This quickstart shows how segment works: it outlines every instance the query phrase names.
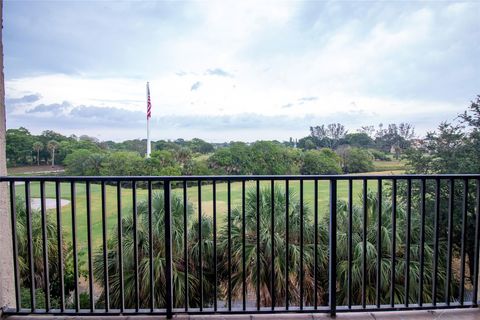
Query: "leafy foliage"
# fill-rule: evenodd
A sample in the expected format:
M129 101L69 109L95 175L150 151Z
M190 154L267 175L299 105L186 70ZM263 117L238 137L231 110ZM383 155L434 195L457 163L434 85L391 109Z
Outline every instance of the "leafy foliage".
M102 168L102 164L105 159L105 154L101 153L93 153L89 150L84 149L80 149L74 151L66 156L64 163L67 167L67 173L71 175L80 175L87 176L100 175Z
M409 267L410 281L409 302L414 304L417 300L420 281L423 281L424 288L423 293L423 301L432 301L432 289L434 272L433 261L434 254L433 240L434 236L433 223L433 217L429 216L425 226L424 261L424 269L423 276L420 272L421 222L421 216L418 210L413 210L411 215L410 264L406 264L406 251L405 246L407 219L406 202L403 200L398 202L396 218L395 246L396 265L395 263L394 302L398 304L406 302L405 291L405 271ZM393 269L391 264L393 239L392 206L391 196L386 197L380 201L375 193L367 193L367 213L366 264L367 268L366 297L366 304L375 304L376 293L377 259L380 253L380 277L381 281L380 294L382 305L390 302L391 273ZM348 279L348 229L349 217L348 202L340 201L337 207L337 258L338 262L337 275L340 284L337 288L338 303L346 305L348 301L347 283ZM362 276L363 260L363 207L354 204L352 214L352 291L352 304L361 304L363 274ZM437 299L443 299L446 277L446 266L445 259L438 259L437 280ZM381 220L381 251L377 251L378 221L379 204L381 204L382 211ZM439 257L446 257L446 241L441 241L437 253ZM454 278L450 284L453 289L458 285ZM329 219L325 218L324 224L328 223Z
M21 127L18 129L8 129L6 133L7 144L6 145L7 160L10 165L16 165L21 164L28 163L30 157L32 152L32 146L34 142L34 138L27 129Z
M271 188L262 188L259 195L259 207L258 207L260 226L259 251L261 256L257 256L256 246L257 240L257 195L254 189L248 190L245 203L246 261L246 277L248 289L254 293L258 284L260 286L261 306L270 306L272 301L271 282L272 271L275 271L275 285L276 305L283 305L287 289L285 285L287 278L289 285L289 299L292 304L298 304L300 298L299 285L300 279L299 270L303 273L305 288L305 302L313 305L314 297L314 284L313 280L314 268L314 232L311 208L303 203L303 220L298 196L290 190L289 195L288 225L289 237L288 249L286 245L286 199L285 190L276 187L272 199ZM232 210L231 219L232 288L233 299L241 299L243 287L242 264L242 244L243 234L242 209L238 207ZM319 273L322 277L319 288L319 303L326 303L326 283L327 249L325 245L328 241L328 230L323 228L320 232L319 257ZM219 246L222 253L219 263L222 279L225 283L228 276L228 230L225 226L221 230L219 238ZM304 261L303 270L300 269L300 236L301 228L303 228L304 249L303 256ZM274 216L274 240L271 236L272 228L271 219L273 210ZM257 278L257 258L260 258L260 278ZM288 250L288 273L285 274L287 263L286 256ZM270 268L274 259L275 269ZM272 244L275 250L272 258ZM223 291L224 297L227 291ZM272 211L272 201L274 207Z
M30 295L28 289L34 280L36 291L36 296L40 298L38 307L41 307L42 300L44 305L44 297L41 293L46 291L45 280L46 273L44 267L42 224L42 216L39 210L31 210L31 231L33 263L34 267L34 275L33 281L30 276L30 265L28 249L28 227L27 214L25 208L25 200L19 197L16 200L16 207L18 260L22 301L22 307L26 307L30 306ZM72 251L71 244L64 241L62 244L64 255L63 265L59 265L58 255L57 226L55 218L51 214L47 214L45 222L46 227L49 280L50 278L49 287L52 299L51 303L52 307L59 307L58 302L60 298L60 268L62 268L64 273L64 288L67 295L73 288L76 280L73 276L73 268L71 256ZM61 239L65 239L64 234Z
M373 147L374 145L374 141L368 134L364 133L350 133L345 136L344 142L349 145L354 147L369 148Z
M173 279L175 286L174 304L179 306L183 304L187 288L184 286L185 272L185 265L189 265L188 286L194 292L199 292L199 279L196 272L200 269L198 250L198 220L194 220L192 206L189 202L186 210L189 223L187 230L188 237L187 244L190 254L188 260L184 260L183 250L184 246L184 230L183 218L184 210L182 198L173 194L171 201L172 221ZM165 274L165 249L164 200L163 193L154 192L152 202L152 230L154 259L153 257L154 274L155 302L157 306L165 306L166 283ZM140 291L140 305L145 308L149 306L150 296L149 222L148 205L146 201L138 202L137 226ZM122 224L123 269L125 292L125 302L127 308L135 308L135 295L134 232L133 216L123 217ZM108 241L108 265L111 306L118 308L120 304L120 271L118 261L118 234L116 230L111 235ZM212 269L212 219L206 216L202 216L202 242L204 263L202 267L205 271L203 279L206 293L206 302L211 301L212 283L212 275L206 271ZM94 272L95 278L102 286L104 283L104 266L103 253L101 248L94 254ZM190 295L190 306L199 307L199 295ZM99 300L100 305L104 303L104 291Z
M324 174L339 174L343 171L340 166L340 158L335 152L330 149L324 148L320 150L310 150L305 152L303 158L303 163L300 171L302 175L303 174L309 174L313 175Z
M342 164L343 171L346 173L356 173L372 171L373 169L373 156L366 150L358 148L353 148L347 147L343 149L337 150L337 152L340 156Z
M460 123L450 123L444 122L439 125L438 130L427 134L422 147L409 150L405 157L409 166L413 172L422 173L480 173L480 96L477 96L476 100L471 102L470 108L459 116Z
M429 132L422 146L418 148L409 150L405 156L406 161L412 173L446 173L450 174L461 173L480 173L480 95L471 103L468 109L458 117L459 123L450 123L444 122L439 125L437 131ZM454 188L454 217L455 221L461 221L462 215L460 208L462 208L462 200L463 195L458 188ZM475 236L475 228L474 221L477 214L472 208L468 208L468 217L466 227L466 237L472 240ZM467 241L465 248L468 259L470 274L472 276L474 256L474 249L471 241ZM457 226L453 233L454 241L454 246L458 248L460 243L461 231ZM468 199L474 199L474 194L475 186L470 183ZM441 193L443 197L449 196L449 191L445 186L441 188Z

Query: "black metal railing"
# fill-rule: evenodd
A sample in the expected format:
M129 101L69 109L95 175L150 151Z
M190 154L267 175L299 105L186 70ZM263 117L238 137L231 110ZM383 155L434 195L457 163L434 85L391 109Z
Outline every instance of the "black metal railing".
M337 312L477 307L479 260L480 202L480 175L439 175L339 176L203 176L167 177L0 177L0 182L9 183L16 307L5 310L6 314L50 314L81 315L158 314L170 317L174 314L321 312L333 315Z

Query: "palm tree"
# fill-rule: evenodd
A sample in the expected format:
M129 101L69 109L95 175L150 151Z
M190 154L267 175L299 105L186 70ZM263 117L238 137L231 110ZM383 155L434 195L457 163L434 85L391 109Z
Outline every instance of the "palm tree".
M52 158L52 167L54 167L55 163L54 164L55 156L55 152L57 148L58 150L59 144L57 141L53 140L52 140L48 142L47 147L51 154Z
M275 271L275 288L276 306L284 305L286 293L285 283L287 278L289 285L288 291L290 304L294 305L300 303L300 273L303 272L304 286L304 302L308 305L312 305L315 299L314 292L314 227L312 221L313 214L307 204L303 204L303 220L301 220L300 210L301 206L297 195L289 190L289 204L288 217L289 221L288 266L288 275L285 274L286 264L286 199L285 190L277 186L274 191L274 238L272 242L271 231L271 219L272 209L271 189L262 187L259 194L260 244L260 278L257 278L257 198L256 190L248 190L245 202L246 256L242 255L243 241L242 225L242 207L232 209L231 219L232 295L235 300L241 299L243 292L243 272L242 267L243 259L247 260L245 274L248 292L255 292L258 283L260 287L260 306L270 306L272 302L271 281L272 271ZM321 304L326 302L326 279L328 230L322 225L319 229L319 241L317 248L319 256L318 270L318 292L317 301ZM224 282L228 276L228 229L225 225L221 230L219 239L220 243L220 250L223 254L219 263ZM303 271L300 270L300 226L303 222L304 241L303 264ZM272 243L274 244L274 270L271 269L272 257L271 253ZM228 286L224 284L225 295Z
M175 151L174 154L175 159L180 165L185 166L185 165L188 161L191 158L192 154L191 150L185 147L183 147Z
M40 152L44 147L43 143L39 141L33 143L33 150L36 151L37 155L36 157L37 161L37 164L39 167L40 163L40 159L39 154Z
M188 236L187 243L189 255L188 261L184 261L184 212L183 199L173 193L171 200L172 224L172 242L174 297L174 306L184 306L184 298L187 290L185 286L186 268L187 263L189 267L188 280L188 290L193 293L189 295L190 307L199 307L200 282L197 275L200 267L198 261L198 239L197 234L198 222L193 216L193 208L191 204L187 205L187 217L188 221L187 230ZM152 206L154 286L154 297L156 306L165 306L165 295L166 289L165 270L164 199L163 193L154 192L152 198ZM148 307L150 299L149 218L147 201L140 201L137 206L137 229L139 277L140 283L139 298L141 307ZM125 291L125 302L127 308L133 308L135 304L135 278L133 226L133 217L129 216L122 219L123 276ZM118 233L114 231L108 241L108 265L111 306L120 307L120 271L118 261ZM208 294L213 286L208 271L212 269L212 265L205 260L212 256L211 250L212 226L212 219L203 215L202 220L202 250L204 277L205 303L211 302L212 295ZM101 248L94 256L94 272L95 278L100 284L104 285L104 262ZM104 300L104 291L99 300L101 304Z
M25 200L18 197L16 200L16 216L17 222L16 227L18 254L18 260L20 280L20 286L23 288L29 288L31 284L30 269L28 250L27 216L25 208ZM34 278L35 288L41 288L44 293L46 289L45 280L46 273L44 267L42 223L42 215L40 211L31 209L31 234L33 253ZM49 281L49 285L52 297L54 298L59 296L60 292L58 249L57 227L56 222L53 216L47 213L45 222L46 226ZM71 247L65 243L62 245L64 253L64 263L68 260L71 252ZM68 279L65 282L67 292L73 285ZM62 267L67 278L70 270L63 265ZM22 307L28 307L23 304ZM43 307L38 305L36 307Z
M409 288L409 303L417 303L420 279L421 216L418 211L412 210L411 217L410 263L406 265L405 258L406 252L405 243L407 220L406 205L404 201L399 199L396 216L396 246L395 253L396 261L395 268L394 303L405 303L405 271L408 266L410 275ZM375 304L376 292L377 244L378 199L376 193L367 193L367 236L366 253L367 263L366 304ZM338 230L337 237L337 303L346 305L348 301L347 285L348 281L348 203L340 200L337 207ZM381 265L380 270L381 286L380 290L381 304L390 304L392 241L392 202L390 197L384 197L382 201L381 254ZM362 304L363 232L363 206L353 205L352 224L353 228L352 239L352 304ZM433 261L434 253L433 241L434 237L433 222L426 221L425 226L424 259L424 270L422 279L424 284L423 299L427 303L432 301L432 288L434 277ZM443 299L446 277L446 247L445 242L440 241L438 255L437 286L437 299ZM452 279L450 286L455 289L456 280ZM328 223L328 217L325 217L323 225Z
M257 190L248 190L245 201L245 256L243 256L243 231L242 206L233 208L230 221L232 293L232 299L237 301L242 298L244 271L246 280L248 296L255 293L258 284L260 288L260 306L272 306L271 276L274 270L275 306L284 305L288 284L288 294L291 305L300 304L300 274L303 275L304 305L312 305L316 300L319 305L325 305L328 299L328 261L329 219L327 215L319 221L317 251L317 294L315 298L314 263L315 255L313 213L307 204L303 203L303 218L298 197L291 189L288 194L289 200L288 215L289 233L288 250L286 246L286 196L284 188L276 187L274 193L274 240L271 235L272 194L269 188L260 188L258 213L260 223L259 254L257 258ZM228 282L228 221L219 222L217 261L213 260L213 222L210 217L202 216L202 265L199 258L198 220L193 215L192 204L187 205L187 237L188 259L184 260L184 244L183 199L173 193L171 202L172 214L174 307L183 307L187 286L189 291L190 307L198 307L200 287L199 270L203 270L204 305L209 305L213 300L214 269L218 265L220 293L218 299L227 298ZM165 306L165 285L164 204L163 193L154 193L152 200L153 209L154 281L156 306ZM338 305L347 303L348 247L348 204L339 200L337 208L337 301ZM368 192L367 205L367 264L366 304L375 304L377 259L376 242L378 204L376 194ZM148 204L144 201L138 204L138 246L140 289L140 307L147 307L150 299ZM381 285L380 289L381 303L390 303L391 249L392 242L391 199L386 195L382 200L382 210ZM357 305L362 303L363 206L353 205L352 259L352 302ZM396 257L394 291L394 303L405 302L404 292L405 256L406 213L404 200L399 198L396 217ZM134 307L135 298L133 242L133 220L130 215L122 221L125 300L128 308ZM410 263L410 285L409 300L412 304L417 298L420 279L420 214L414 209L411 215ZM111 307L118 307L120 303L120 291L118 257L118 235L114 231L108 242L108 263ZM433 223L426 221L425 226L423 290L423 298L425 302L431 301L433 274ZM437 274L438 299L444 294L446 268L444 259L439 259ZM103 258L101 249L94 256L95 279L103 283ZM438 252L439 257L445 257L445 245L441 240ZM300 235L303 222L303 257L300 253ZM257 279L257 259L260 260L260 277ZM185 287L185 266L190 269ZM457 281L453 278L450 286L454 289ZM303 270L299 269L303 258ZM247 267L243 271L243 259ZM272 258L272 243L275 250ZM285 258L288 251L288 264Z
M270 287L272 271L271 239L271 189L260 189L259 201L260 223L260 278L257 279L256 229L257 225L257 197L255 189L247 192L245 213L246 245L245 249L247 294L255 292L257 284L260 283L261 306L270 306L272 296ZM292 305L299 303L299 284L300 246L299 242L300 228L300 221L304 222L304 295L306 304L311 305L315 301L314 290L314 227L312 221L312 214L308 206L304 204L304 219L300 220L300 204L296 195L290 191L289 220L289 255L288 276L290 301ZM286 253L285 244L286 202L285 191L277 187L274 193L274 213L275 217L274 236L275 293L277 306L285 304L285 259ZM337 208L337 303L345 305L348 301L347 285L348 281L348 203L339 200ZM366 304L375 304L376 292L377 249L376 245L378 204L376 193L367 193L367 263ZM382 202L381 288L380 289L381 303L386 305L390 302L392 242L391 198L385 197ZM352 260L352 304L362 304L363 206L353 205ZM239 300L243 295L242 211L240 207L232 209L231 220L232 293L234 299ZM395 303L405 303L404 287L405 263L406 208L404 200L399 200L397 205L394 298ZM326 213L318 226L317 301L320 305L327 303L328 293L328 261L329 217ZM409 267L410 279L409 303L417 302L420 279L420 237L421 217L418 211L412 210L411 217L410 261ZM425 302L432 302L431 294L434 277L433 256L433 222L426 220L425 225L423 289L422 295ZM446 247L445 242L440 241L438 251L437 288L437 299L443 299L446 277ZM220 248L223 253L219 262L225 295L228 288L226 281L228 274L228 231L226 226L220 230ZM450 285L453 294L458 288L458 280L452 278Z

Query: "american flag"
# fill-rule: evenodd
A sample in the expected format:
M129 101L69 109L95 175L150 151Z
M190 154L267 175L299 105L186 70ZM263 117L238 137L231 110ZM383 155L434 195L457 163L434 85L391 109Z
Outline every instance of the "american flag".
M151 102L150 95L149 84L147 81L147 119L150 119L151 117Z

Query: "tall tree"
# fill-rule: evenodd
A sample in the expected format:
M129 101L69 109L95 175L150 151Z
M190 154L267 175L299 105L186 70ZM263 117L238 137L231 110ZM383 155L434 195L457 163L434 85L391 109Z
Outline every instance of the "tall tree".
M29 163L29 158L32 153L32 145L35 140L34 138L26 128L22 127L16 129L8 129L6 132L6 151L8 158L8 163L15 165L25 165Z
M374 135L375 131L375 129L373 125L370 125L366 126L361 126L361 128L356 130L358 133L362 133L367 134L371 139Z
M39 141L33 143L33 150L36 151L36 154L37 166L41 165L40 164L40 152L44 147L43 143Z
M300 169L300 173L305 175L314 174L312 175L325 174L339 174L342 172L342 168L340 166L341 159L332 149L324 148L320 150L309 150L304 153L302 165Z
M345 136L345 143L351 146L365 148L369 148L373 146L374 145L374 141L373 140L367 133L363 132L358 132L360 133L350 133Z
M323 125L312 127L310 127L310 133L311 137L316 141L317 147L328 147L333 149L340 145L342 140L348 132L345 127L345 126L339 123L333 123L326 125L328 126Z
M192 155L192 154L191 150L185 147L180 148L182 149L177 150L174 152L174 156L176 161L183 166L191 159Z
M366 150L360 148L352 147L345 147L337 149L337 152L341 159L343 169L345 173L353 173L368 172L373 170L373 156Z
M57 141L53 140L52 140L48 142L47 147L51 154L52 168L55 164L55 153L59 146L59 143Z
M335 141L335 140L339 140L345 137L345 136L348 132L349 131L345 129L345 126L339 123L332 123L327 126L327 133L330 138Z
M400 123L398 126L398 133L403 139L408 140L414 138L415 134L415 129L413 125L409 123Z

